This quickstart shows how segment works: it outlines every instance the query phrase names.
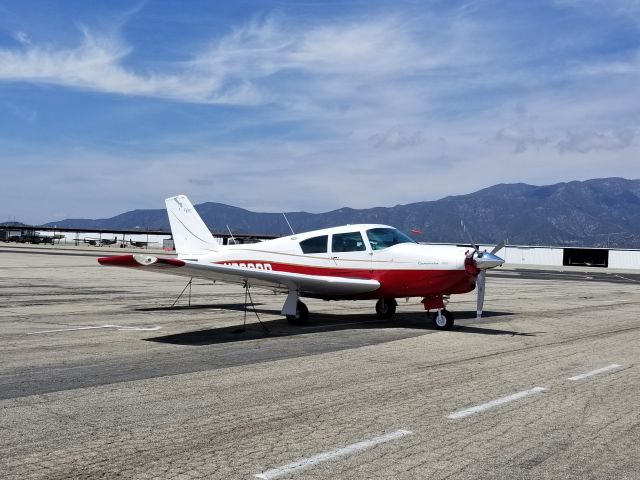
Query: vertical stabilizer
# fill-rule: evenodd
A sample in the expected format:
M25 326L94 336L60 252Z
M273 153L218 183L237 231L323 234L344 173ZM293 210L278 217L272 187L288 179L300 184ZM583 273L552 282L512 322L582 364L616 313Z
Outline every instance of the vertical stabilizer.
M165 201L175 247L176 251L179 255L196 255L218 250L219 246L187 197L183 195L167 198Z

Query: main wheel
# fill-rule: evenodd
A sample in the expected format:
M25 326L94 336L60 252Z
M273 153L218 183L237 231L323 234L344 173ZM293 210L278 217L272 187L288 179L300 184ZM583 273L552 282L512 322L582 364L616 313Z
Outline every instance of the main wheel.
M308 321L309 313L307 306L302 302L298 300L296 307L296 315L287 315L286 318L290 324L299 325L306 323Z
M395 298L382 298L377 301L376 306L376 312L379 318L384 319L392 318L395 313L397 304Z
M452 313L445 309L437 311L433 314L433 324L434 328L441 330L450 330L453 326L454 322L454 318Z

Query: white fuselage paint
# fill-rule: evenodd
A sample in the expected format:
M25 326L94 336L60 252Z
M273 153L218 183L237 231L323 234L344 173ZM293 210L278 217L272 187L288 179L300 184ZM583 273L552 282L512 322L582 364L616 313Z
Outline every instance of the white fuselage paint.
M252 244L220 246L216 250L198 255L186 254L179 255L180 259L187 261L196 260L200 263L220 263L243 267L260 269L260 264L266 270L276 263L324 268L338 268L376 270L464 270L465 254L470 248L445 245L423 245L415 243L403 243L379 250L372 250L365 231L372 228L393 228L384 225L372 224L363 225L350 225L308 232ZM365 243L366 250L351 252L332 252L331 247L332 234L360 231ZM325 253L304 254L298 244L305 239L323 235L329 236L329 250Z

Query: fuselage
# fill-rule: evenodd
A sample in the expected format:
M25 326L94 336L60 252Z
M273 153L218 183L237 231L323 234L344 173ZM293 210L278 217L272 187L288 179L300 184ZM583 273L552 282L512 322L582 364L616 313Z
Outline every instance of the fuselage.
M421 245L390 226L375 224L362 224L337 227L307 232L253 244L221 246L209 252L196 255L182 254L179 258L187 262L221 264L250 269L267 270L300 274L374 280L380 282L380 288L372 292L355 295L329 295L300 292L304 296L332 299L396 298L421 296L426 297L464 293L474 290L478 271L464 254L469 250L463 247L437 245Z

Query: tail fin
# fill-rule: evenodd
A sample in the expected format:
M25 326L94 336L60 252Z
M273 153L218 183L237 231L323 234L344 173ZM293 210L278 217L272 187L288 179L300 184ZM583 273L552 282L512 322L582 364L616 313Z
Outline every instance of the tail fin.
M181 255L201 254L212 251L217 251L219 246L187 197L183 195L167 198L165 201L170 224L176 252Z

